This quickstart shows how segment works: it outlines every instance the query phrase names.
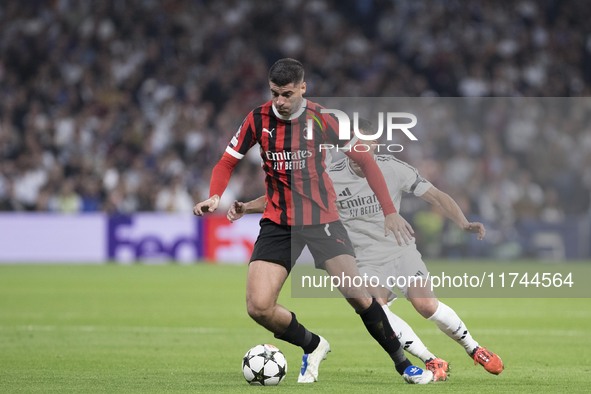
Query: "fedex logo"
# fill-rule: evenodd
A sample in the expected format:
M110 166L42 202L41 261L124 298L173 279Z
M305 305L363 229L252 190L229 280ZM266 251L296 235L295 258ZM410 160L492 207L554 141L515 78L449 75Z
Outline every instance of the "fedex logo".
M201 222L192 216L184 215L161 215L155 214L143 215L139 214L134 216L113 216L108 219L107 237L108 259L126 262L142 260L195 262L203 257Z
M107 254L109 259L121 262L148 261L177 261L191 263L204 259L213 262L238 263L243 264L248 262L257 237L257 231L252 231L259 228L260 215L250 215L235 223L231 223L223 216L212 215L205 218L198 218L188 215L146 214L137 214L132 216L113 216L108 219L107 230Z
M238 221L231 223L223 216L212 215L207 217L204 224L204 231L207 235L205 243L205 252L204 256L207 260L243 264L248 262L251 256L258 233L256 230L259 228L260 215L247 215Z

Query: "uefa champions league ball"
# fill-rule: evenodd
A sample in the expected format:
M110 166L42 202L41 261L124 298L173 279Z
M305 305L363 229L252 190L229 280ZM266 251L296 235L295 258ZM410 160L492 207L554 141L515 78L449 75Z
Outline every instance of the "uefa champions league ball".
M276 347L269 344L261 344L255 346L248 351L243 358L242 363L242 370L244 377L249 384L254 385L272 386L277 385L284 379L287 371L287 364L284 354Z

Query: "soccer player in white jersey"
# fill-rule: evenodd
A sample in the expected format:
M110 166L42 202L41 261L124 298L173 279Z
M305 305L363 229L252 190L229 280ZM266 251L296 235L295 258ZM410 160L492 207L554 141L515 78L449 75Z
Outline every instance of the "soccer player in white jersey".
M406 350L423 361L428 369L434 373L434 380L447 380L448 363L432 354L406 322L392 312L387 305L396 297L388 287L388 278L423 278L413 282L409 280L403 282L400 289L420 315L436 324L443 332L462 346L475 363L481 364L489 373L498 374L503 371L504 366L500 357L481 346L474 340L466 326L454 310L436 298L428 281L428 271L416 246L413 239L410 244L399 245L383 232L383 216L375 196L365 180L363 174L353 161L344 158L332 164L329 169L329 174L333 182L337 196L337 205L341 219L346 228L355 249L357 263L361 274L380 279L382 286L368 288L384 309L392 327L396 327L399 338ZM402 192L412 193L439 208L442 213L464 230L476 234L479 240L485 237L484 224L477 222L469 222L455 201L447 194L438 189L422 177L415 168L391 155L374 155L383 174L395 206L399 212ZM235 203L228 212L228 219L234 221L245 213L260 212L265 202L263 197L247 203ZM362 132L371 130L371 122L359 119L359 128Z
M363 180L363 175L354 163L345 158L334 163L329 169L329 175L333 181L337 197L337 205L341 219L345 225L355 249L359 269L361 273L381 278L425 278L414 282L403 280L400 289L416 310L424 317L433 322L446 334L464 347L467 353L490 373L495 374L501 373L504 367L501 359L495 354L482 347L474 340L465 324L453 309L437 299L428 283L428 270L424 263L413 239L410 244L399 245L389 237L385 236L379 216L380 211L374 195ZM480 240L485 237L485 226L478 222L469 222L457 204L448 194L441 191L421 176L415 168L391 155L375 155L376 160L386 180L389 191L397 210L399 210L403 192L412 193L438 208L448 218L465 231L475 233ZM435 378L446 379L441 370L447 370L447 363L431 354L406 323L392 313L387 313L393 327L397 327L402 345L408 346L407 350L424 361L427 367L437 373ZM387 310L387 301L393 297L385 287L375 289L376 295ZM358 128L362 131L371 131L371 123L360 119Z

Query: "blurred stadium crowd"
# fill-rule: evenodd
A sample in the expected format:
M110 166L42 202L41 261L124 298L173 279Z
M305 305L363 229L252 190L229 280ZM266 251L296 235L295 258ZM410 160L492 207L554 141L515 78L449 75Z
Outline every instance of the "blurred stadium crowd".
M398 0L326 0L246 1L116 0L95 2L88 0L31 0L0 2L0 211L110 212L171 211L190 213L194 202L207 195L211 168L248 111L269 98L266 74L269 66L279 57L294 57L305 63L309 96L580 97L570 112L528 110L518 117L508 118L510 106L497 104L479 127L464 124L438 128L419 151L406 158L437 185L458 199L466 211L502 225L508 232L523 216L553 221L590 212L591 174L591 108L585 96L591 96L591 10L585 0L460 1ZM224 200L254 198L264 192L257 151L237 168ZM415 226L433 227L433 220L415 215Z

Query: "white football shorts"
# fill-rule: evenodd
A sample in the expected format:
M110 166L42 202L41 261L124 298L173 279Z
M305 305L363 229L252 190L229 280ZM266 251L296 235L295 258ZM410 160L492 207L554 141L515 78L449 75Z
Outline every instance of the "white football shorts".
M415 243L399 249L395 255L393 255L383 248L378 248L381 250L373 250L366 249L360 252L356 251L357 256L356 259L359 270L362 275L367 275L374 283L379 282L380 286L393 290L397 287L406 297L409 284L418 281L428 279L428 271L420 253L417 249ZM393 295L389 301L391 301L397 296Z

